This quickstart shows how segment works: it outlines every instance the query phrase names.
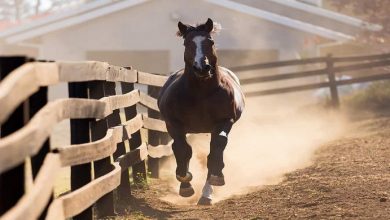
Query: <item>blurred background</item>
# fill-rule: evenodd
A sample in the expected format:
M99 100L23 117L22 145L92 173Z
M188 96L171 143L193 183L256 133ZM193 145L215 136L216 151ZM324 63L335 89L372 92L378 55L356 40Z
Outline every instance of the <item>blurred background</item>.
M278 61L322 57L332 54L333 57L362 56L389 52L389 18L390 2L386 0L366 1L362 0L183 0L0 0L0 54L4 56L9 55L25 55L41 60L74 61L97 60L120 66L129 66L142 71L166 75L183 67L183 40L176 35L178 21L189 24L204 23L209 17L223 26L221 32L215 35L219 65L231 68L248 65ZM255 81L256 77L313 71L327 67L325 61L303 65L292 65L262 69L250 68L244 71L234 71L244 82L243 89L245 93L324 82L328 81L328 76L323 74L275 81ZM389 105L390 95L387 94L388 82L373 83L369 82L338 86L338 92L341 97L347 99L344 103L350 101L352 108L361 109L370 108L381 109ZM321 88L271 96L261 96L262 109L268 113L284 111L309 104L318 103L326 105L331 96L329 88ZM338 80L372 75L389 71L387 66L381 65L377 67L356 69L335 73ZM68 96L67 85L63 83L49 87L49 100ZM348 61L333 65L349 65Z
M183 52L182 39L175 37L178 21L191 24L202 23L209 17L222 24L222 31L216 38L220 65L230 67L281 60L300 59L327 55L331 53L335 56L341 56L380 53L388 50L388 25L386 13L388 1L361 1L344 0L340 1L330 0L192 0L185 1L174 0L1 0L0 4L0 55L25 55L44 60L90 60L105 61L114 65L129 66L148 72L167 74L183 67ZM51 88L50 99L66 96L66 89L63 85ZM275 74L287 71L300 71L303 67L288 67L262 71L262 73ZM323 80L322 76L304 79L312 82ZM251 77L252 71L241 73L240 78ZM246 92L258 88L257 84L245 87ZM277 85L276 82L271 85L263 84L262 87L267 88Z

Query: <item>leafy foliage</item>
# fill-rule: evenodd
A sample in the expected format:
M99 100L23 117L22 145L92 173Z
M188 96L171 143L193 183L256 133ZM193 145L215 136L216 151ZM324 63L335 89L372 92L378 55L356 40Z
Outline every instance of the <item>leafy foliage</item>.
M381 44L386 43L390 43L390 0L330 0L331 5L337 8L340 12L353 15L371 23L382 25L383 29L381 31L373 32L366 32L359 36L361 40L367 43L379 43Z
M347 97L345 101L348 107L357 110L367 111L382 112L390 110L390 80L375 82L370 85L365 89L359 91L349 97Z
M29 17L57 10L88 2L93 0L2 0L0 3L0 21L20 22L21 20L29 18Z

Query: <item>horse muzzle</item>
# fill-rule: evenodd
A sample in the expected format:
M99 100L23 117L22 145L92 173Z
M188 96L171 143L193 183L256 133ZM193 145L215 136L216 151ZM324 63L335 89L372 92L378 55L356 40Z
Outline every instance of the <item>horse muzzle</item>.
M201 78L210 78L212 75L212 66L208 64L204 64L206 65L202 65L199 69L199 67L195 65L193 67L194 72L196 76L196 77Z

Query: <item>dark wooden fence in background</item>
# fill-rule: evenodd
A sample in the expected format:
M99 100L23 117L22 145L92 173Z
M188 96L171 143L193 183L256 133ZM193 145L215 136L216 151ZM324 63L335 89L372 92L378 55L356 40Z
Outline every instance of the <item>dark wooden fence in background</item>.
M273 82L291 79L302 79L307 77L320 76L324 75L326 80L322 82L313 83L294 86L290 86L279 88L248 92L246 93L246 97L287 93L322 88L329 88L330 90L332 105L336 107L339 106L339 101L338 86L367 82L378 80L390 79L390 71L377 74L371 74L364 76L357 76L351 79L337 79L337 74L341 74L346 72L350 75L354 75L353 71L358 71L366 69L370 69L380 67L390 67L390 54L379 54L379 55L340 57L334 57L331 55L324 57L290 60L256 64L243 66L231 67L230 69L240 76L240 72L249 71L260 71L266 69L285 67L310 65L311 64L323 64L324 67L311 70L269 75L258 74L257 76L249 78L240 79L242 85L267 82ZM337 65L346 63L346 65Z
M150 92L154 97L168 77L110 65L102 62L35 62L25 57L0 57L0 120L1 128L0 151L0 219L63 219L72 217L76 219L91 219L95 216L102 217L115 215L119 203L127 205L131 200L131 191L129 167L132 167L132 179L136 185L146 181L147 173L145 159L149 158L149 171L152 177L158 177L159 158L172 154L171 146L168 142L165 123L159 119L157 99L134 88L135 83L151 86ZM59 147L55 149L50 148L49 136L54 126L64 119L70 119L71 145ZM54 180L62 167L71 167L71 191L53 199ZM47 87L62 82L68 82L69 98L47 102ZM137 112L136 104L141 104L149 109L149 115ZM141 139L141 127L149 132L149 142ZM27 192L25 190L28 176L33 176L33 184ZM116 95L115 82L120 82L122 93ZM123 109L125 120L121 120L120 109ZM26 169L26 163L30 163L33 169ZM93 213L93 204L97 212ZM130 150L125 150L128 143ZM115 199L113 190L117 191ZM30 175L24 174L30 171Z

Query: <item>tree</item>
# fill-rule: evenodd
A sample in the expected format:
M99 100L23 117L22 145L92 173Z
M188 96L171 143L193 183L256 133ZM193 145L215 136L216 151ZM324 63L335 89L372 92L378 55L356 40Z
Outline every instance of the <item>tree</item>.
M331 5L341 12L347 14L351 14L356 17L360 18L371 23L382 25L382 29L379 31L367 31L358 36L359 40L366 43L383 44L390 44L390 0L330 0Z
M0 0L0 21L20 22L22 20L26 18L46 12L53 11L71 6L88 2L90 0L45 0L47 1L39 0Z

